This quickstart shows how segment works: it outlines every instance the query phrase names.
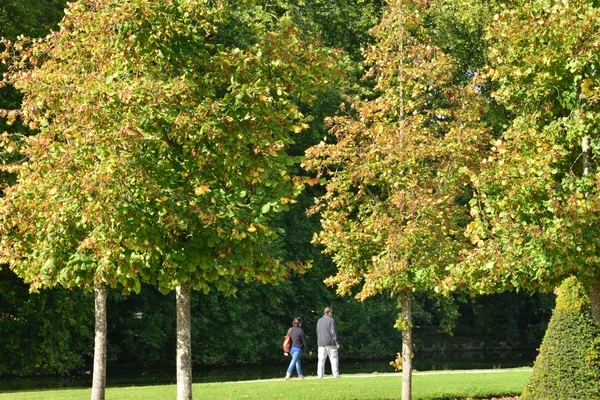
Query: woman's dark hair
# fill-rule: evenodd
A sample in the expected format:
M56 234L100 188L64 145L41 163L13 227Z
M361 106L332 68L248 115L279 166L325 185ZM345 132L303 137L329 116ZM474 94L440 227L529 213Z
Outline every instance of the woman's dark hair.
M292 324L294 326L299 326L301 323L302 322L300 317L295 317Z

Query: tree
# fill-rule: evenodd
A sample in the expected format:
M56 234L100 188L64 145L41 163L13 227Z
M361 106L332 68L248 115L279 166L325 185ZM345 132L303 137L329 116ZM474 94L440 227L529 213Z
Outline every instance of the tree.
M463 171L476 168L489 136L480 119L485 108L480 95L465 77L465 70L436 43L435 31L427 25L428 20L441 10L446 2L416 2L408 0L389 1L381 22L373 31L377 42L366 54L366 61L371 67L367 76L375 79L378 97L373 100L358 101L350 106L347 116L332 119L330 132L334 138L309 149L305 165L326 181L326 194L317 199L314 211L322 211L322 229L314 241L325 246L325 252L332 254L338 269L337 275L328 279L326 283L336 286L339 294L354 294L362 300L379 292L390 292L398 297L402 312L396 327L403 331L402 365L403 373L403 400L411 397L412 352L411 347L411 304L414 291L432 291L448 265L456 261L460 250L467 246L462 230L468 221L468 177ZM361 285L357 294L352 288Z
M493 97L516 116L501 137L497 140L480 173L472 175L477 194L472 201L473 220L466 233L476 245L452 271L448 281L450 287L469 287L481 293L509 290L551 291L570 275L576 275L589 291L595 321L600 322L600 250L597 239L600 223L598 212L600 206L597 188L600 176L597 167L600 85L598 72L599 58L596 49L600 42L600 13L596 2L582 1L563 2L534 0L514 2L495 16L488 34L491 44L487 74L497 86Z
M305 130L308 121L300 111L299 104L310 104L337 72L329 51L299 39L297 29L285 18L275 22L260 7L260 2L216 3L201 0L155 1L88 0L72 3L59 31L42 40L6 42L5 58L11 62L8 81L24 93L22 111L9 111L9 118L18 115L39 134L26 139L21 153L26 161L9 166L18 173L18 183L8 189L0 204L1 259L30 283L33 290L56 285L94 289L97 302L97 327L93 399L104 398L105 361L106 287L122 284L125 292L139 291L141 281L149 281L165 292L177 290L177 343L178 399L191 399L190 290L234 292L236 280L276 282L291 268L269 254L269 244L277 239L278 233L268 221L290 203L302 187L302 181L291 176L288 168L296 161L284 151L292 141L291 133Z

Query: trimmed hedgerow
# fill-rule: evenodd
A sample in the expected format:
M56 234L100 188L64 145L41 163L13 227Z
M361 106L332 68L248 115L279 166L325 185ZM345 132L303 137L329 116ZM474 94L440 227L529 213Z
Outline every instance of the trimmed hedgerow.
M596 399L600 398L600 328L592 318L588 297L579 282L574 278L568 278L556 291L557 295L556 306L540 348L539 354L535 362L533 372L526 385L522 398L524 400L553 400Z

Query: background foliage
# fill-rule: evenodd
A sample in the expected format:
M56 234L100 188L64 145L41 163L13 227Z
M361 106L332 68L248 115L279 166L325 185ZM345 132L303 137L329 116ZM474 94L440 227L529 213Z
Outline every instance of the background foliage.
M25 375L52 374L61 374L70 372L82 366L89 360L94 327L93 310L93 299L79 291L71 292L58 288L35 294L29 294L29 286L9 270L5 268L0 270L0 329L2 354L0 358L0 374Z

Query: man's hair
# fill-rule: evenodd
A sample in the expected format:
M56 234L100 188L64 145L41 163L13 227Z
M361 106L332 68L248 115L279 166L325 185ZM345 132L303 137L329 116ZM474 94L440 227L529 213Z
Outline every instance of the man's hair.
M326 307L324 310L324 314L326 315L330 315L328 314L332 313L332 309L330 307Z
M294 318L292 325L295 326L299 326L301 323L301 318L299 317L295 317L297 318Z

